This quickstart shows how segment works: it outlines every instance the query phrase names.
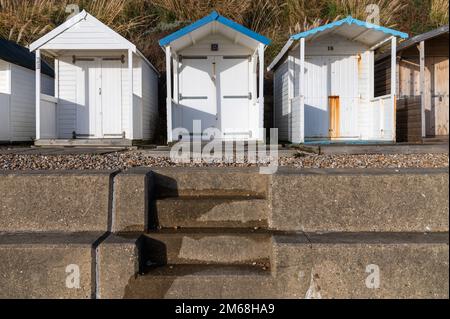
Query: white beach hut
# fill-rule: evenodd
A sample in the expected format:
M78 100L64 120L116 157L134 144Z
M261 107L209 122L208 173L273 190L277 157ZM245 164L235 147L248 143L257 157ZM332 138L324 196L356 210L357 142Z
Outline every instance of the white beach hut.
M162 39L160 43L166 54L167 82L167 97L168 141L172 142L185 136L197 138L211 138L205 135L205 130L209 128L220 130L220 136L214 135L216 139L231 140L263 140L264 100L264 51L270 40L214 12L204 18ZM197 120L201 122L197 129L193 123ZM178 128L183 128L173 135L173 130Z
M0 142L32 142L35 136L35 55L30 53L28 49L8 40L0 39ZM54 89L54 70L46 63L42 62L41 84L41 93L48 95L53 95Z
M374 51L384 45L390 42L392 51L396 52L397 38L406 39L408 34L355 19L350 16L342 20L291 36L286 45L267 69L274 70L274 124L279 130L280 139L296 143L321 140L395 141L395 104L396 98L394 94L374 98ZM394 54L391 62L392 68L391 92L396 92L396 59Z
M55 94L53 103L46 102L37 94L36 99L37 120L36 125L37 145L59 144L126 145L131 145L134 141L153 140L158 114L158 72L146 58L137 50L136 46L118 34L91 15L84 11L70 19L31 45L30 50L36 52L36 63L39 67L42 53L55 59ZM38 80L36 84L38 92L41 84Z

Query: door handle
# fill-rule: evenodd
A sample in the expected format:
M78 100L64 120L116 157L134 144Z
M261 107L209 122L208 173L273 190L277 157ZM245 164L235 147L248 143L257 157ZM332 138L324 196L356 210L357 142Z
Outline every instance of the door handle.
M180 101L188 99L191 100L206 100L209 98L206 96L184 96L181 94L179 94L179 99Z
M251 92L247 95L231 95L223 96L224 99L247 99L252 100L252 94Z

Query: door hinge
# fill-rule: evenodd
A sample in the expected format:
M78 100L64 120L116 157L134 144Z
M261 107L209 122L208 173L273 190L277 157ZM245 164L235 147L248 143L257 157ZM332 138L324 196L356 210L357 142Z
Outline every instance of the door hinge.
M249 92L248 99L251 100L253 99L252 94L253 93Z
M99 95L102 95L102 88L99 88Z

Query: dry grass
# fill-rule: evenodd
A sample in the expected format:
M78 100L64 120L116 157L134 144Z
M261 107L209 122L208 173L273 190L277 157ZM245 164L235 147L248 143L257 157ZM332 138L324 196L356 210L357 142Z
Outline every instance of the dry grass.
M449 23L449 1L447 0L432 0L430 16L431 23L436 27L438 27Z
M27 45L62 23L68 15L65 11L67 3L75 3L121 34L137 44L140 49L158 66L162 67L164 62L162 53L156 42L165 35L216 10L229 18L271 38L273 42L266 57L269 61L284 43L290 34L306 30L350 15L363 20L367 18L366 5L374 3L380 7L381 25L397 28L412 34L423 32L444 24L448 24L449 0L0 0L0 36Z
M66 8L68 4L74 3L79 5L81 9L85 9L95 16L100 20L120 33L126 35L130 35L135 30L145 26L149 21L150 17L146 15L142 14L130 17L125 14L130 1L124 0L94 0L90 1L82 0L11 0L0 0L0 36L24 44L28 44L45 34L64 21L68 15Z

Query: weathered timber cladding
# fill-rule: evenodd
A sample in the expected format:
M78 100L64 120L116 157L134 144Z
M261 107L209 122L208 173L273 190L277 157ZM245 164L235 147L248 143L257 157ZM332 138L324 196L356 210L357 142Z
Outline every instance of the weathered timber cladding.
M422 137L421 136L421 96L412 96L398 99L397 104L397 142L420 142Z

